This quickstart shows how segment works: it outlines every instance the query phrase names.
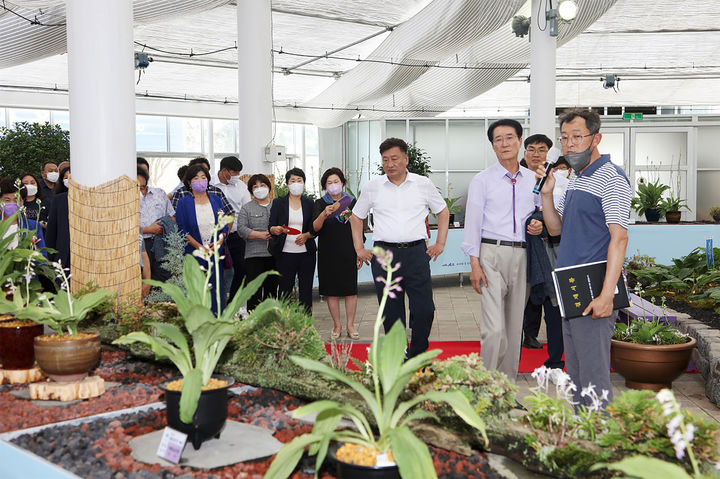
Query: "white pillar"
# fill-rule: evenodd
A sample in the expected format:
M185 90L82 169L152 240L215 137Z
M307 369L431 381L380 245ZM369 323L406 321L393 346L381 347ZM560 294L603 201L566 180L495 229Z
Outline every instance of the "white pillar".
M271 165L265 161L264 147L272 140L272 59L271 0L237 0L238 58L238 89L239 131L238 143L239 157L244 166L243 173L247 174L260 173L271 173Z
M545 134L556 143L555 125L556 87L555 77L556 69L556 38L549 35L550 28L545 19L545 8L540 8L541 19L536 17L540 4L545 5L545 0L532 0L532 16L530 37L531 49L530 94L530 134ZM547 26L544 31L540 30L538 24Z
M70 121L72 128L70 139L72 178L76 182L89 187L93 187L127 174L133 181L136 177L135 112L133 26L133 13L132 2L125 0L67 0L66 5L67 25L69 103Z

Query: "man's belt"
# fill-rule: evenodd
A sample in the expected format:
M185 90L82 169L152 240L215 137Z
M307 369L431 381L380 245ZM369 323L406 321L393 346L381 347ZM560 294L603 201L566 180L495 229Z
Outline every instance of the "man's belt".
M421 239L416 241L408 242L396 243L381 241L375 241L373 245L385 247L404 248L408 248L416 246L422 244L426 241Z
M496 239L482 238L481 241L482 243L491 244L502 246L507 246L521 248L527 248L527 242L515 241L498 240Z

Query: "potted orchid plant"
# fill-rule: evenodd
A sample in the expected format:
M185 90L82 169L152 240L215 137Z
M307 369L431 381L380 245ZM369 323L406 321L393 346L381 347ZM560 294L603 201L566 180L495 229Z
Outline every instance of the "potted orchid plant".
M291 475L307 447L310 455L316 455L316 475L329 452L335 456L339 478L351 473L355 477L400 477L406 479L432 479L437 477L427 446L417 438L409 426L412 421L422 419L438 419L436 415L417 407L425 402L443 402L449 405L460 418L480 432L487 443L484 423L460 391L430 391L403 402L398 399L417 370L426 366L442 351L431 350L405 361L406 335L404 326L398 320L385 336L380 336L380 328L383 323L382 313L388 297L394 297L396 291L400 289L399 278L392 279L393 273L398 270L400 264L392 265L393 257L391 252L375 247L373 252L387 275L375 279L385 285L374 327L373 340L369 353L367 366L371 373L372 390L349 376L325 363L297 356L291 357L292 361L304 368L344 384L360 396L370 418L352 404L326 400L317 401L295 410L294 417L302 417L312 413L318 413L312 432L295 438L279 452L265 475L265 479L285 479ZM343 417L352 421L355 430L337 429ZM360 461L361 457L367 458L367 462Z
M169 359L177 368L181 377L165 384L167 423L174 429L187 433L195 449L199 449L204 440L219 436L227 417L227 389L233 384L233 378L212 375L225 348L237 329L236 315L241 306L258 290L267 276L276 272L265 272L238 290L233 299L222 311L213 312L210 281L213 274L218 285L220 278L220 270L214 266L222 264L219 248L211 250L199 249L185 256L183 267L183 278L184 288L169 282L145 280L148 284L159 287L172 298L184 323L182 328L173 324L158 322L150 323L153 333L133 332L114 340L114 344L143 343L150 347L158 359ZM220 244L223 239L222 229L233 220L233 216L218 214L218 222L213 231L213 244ZM205 269L194 257L200 257L209 266ZM215 288L217 304L221 304L219 288Z

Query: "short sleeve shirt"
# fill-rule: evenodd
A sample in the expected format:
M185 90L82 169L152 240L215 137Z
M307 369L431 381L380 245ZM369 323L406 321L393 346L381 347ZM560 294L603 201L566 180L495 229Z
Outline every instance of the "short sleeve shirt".
M609 224L617 224L626 229L628 228L631 201L633 192L628 180L622 168L612 163L609 155L603 155L580 174L572 173L565 194L557 206L557 211L562 217L561 242L559 248L557 266L562 267L607 260L607 253L610 241Z
M428 215L428 209L437 214L446 208L446 203L430 179L419 175L408 172L406 179L402 184L396 185L389 181L386 174L365 184L353 209L353 214L362 219L366 218L372 207L374 225L373 236L374 240L396 243L414 241L428 238L424 220Z

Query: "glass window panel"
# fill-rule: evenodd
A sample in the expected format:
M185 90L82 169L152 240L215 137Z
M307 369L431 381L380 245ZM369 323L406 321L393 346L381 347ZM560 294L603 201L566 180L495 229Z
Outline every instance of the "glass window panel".
M368 123L370 128L369 136L370 134L369 157L369 165L368 167L371 174L378 174L378 167L381 166L382 160L379 151L379 145L385 139L381 137L381 126L380 121L372 121Z
M162 116L152 116L136 115L136 147L137 151L167 151L167 129L166 118Z
M484 121L470 120L449 120L449 127L448 137L449 145L449 169L454 170L458 169L465 170L481 170L485 167L482 155L484 144L488 143L484 130Z
M360 183L359 158L357 153L358 131L358 122L348 122L347 126L346 165L347 171L345 172L347 176L348 186L356 193Z
M69 131L70 127L69 120L69 111L51 111L51 123L58 125L63 129Z
M5 120L6 116L5 115L5 110L4 108L0 108L0 127L5 127L7 126Z
M602 154L609 154L613 163L621 167L627 172L628 166L624 160L626 157L624 150L624 133L620 132L603 132L601 142L599 145L599 149Z
M358 159L362 175L369 167L369 122L365 121L357 122L358 132Z
M698 220L712 220L709 214L709 209L714 206L720 206L720 190L717 185L720 185L720 171L697 171L697 210L696 212ZM715 242L719 241L716 237Z
M635 139L635 165L670 166L687 165L687 132L668 132L637 132Z
M40 123L50 122L50 110L28 109L22 109L8 108L8 121L10 126L17 122Z
M313 193L317 194L321 193L320 182L320 178L323 172L320 169L320 165L319 156L315 155L307 155L305 159L306 187L306 189Z
M188 164L190 158L170 158L146 157L150 166L150 185L156 187L163 189L166 193L170 193L180 182L176 171L182 166Z
M213 151L219 153L231 153L237 151L236 144L236 129L238 122L234 120L214 119L213 122Z
M170 151L179 152L202 152L202 133L201 120L194 118L168 117L168 124L170 136Z
M412 141L416 146L426 151L430 159L431 168L438 170L446 170L445 145L445 120L415 120L410 122L410 133Z
M312 125L304 125L305 145L305 152L306 156L308 155L319 156L318 132L318 128Z
M441 196L445 197L446 179L446 175L443 171L442 173L431 173L428 175L431 180L438 190ZM431 215L430 214L429 220L430 224L437 224L437 218Z
M720 126L710 126L708 127L699 127L697 130L698 134L697 147L697 166L700 168L720 168L720 155L718 155L717 143L720 136Z
M390 120L386 122L386 136L389 138L394 137L403 139L407 141L406 134L406 120Z
M472 180L476 175L478 173L459 173L449 172L449 193L446 197L455 198L460 198L456 204L460 207L461 211L455 214L455 221L464 221L465 215L468 188Z
M295 134L293 124L283 123L276 123L275 139L273 143L286 147L286 154L299 154L300 152L296 148Z
M637 191L637 182L641 177L651 183L657 180L659 180L661 184L668 185L671 187L663 196L667 197L670 193L674 196L679 196L682 200L687 200L687 172L676 170L672 171L644 170L635 170L635 178L633 183L635 191ZM682 211L687 212L687 210Z

